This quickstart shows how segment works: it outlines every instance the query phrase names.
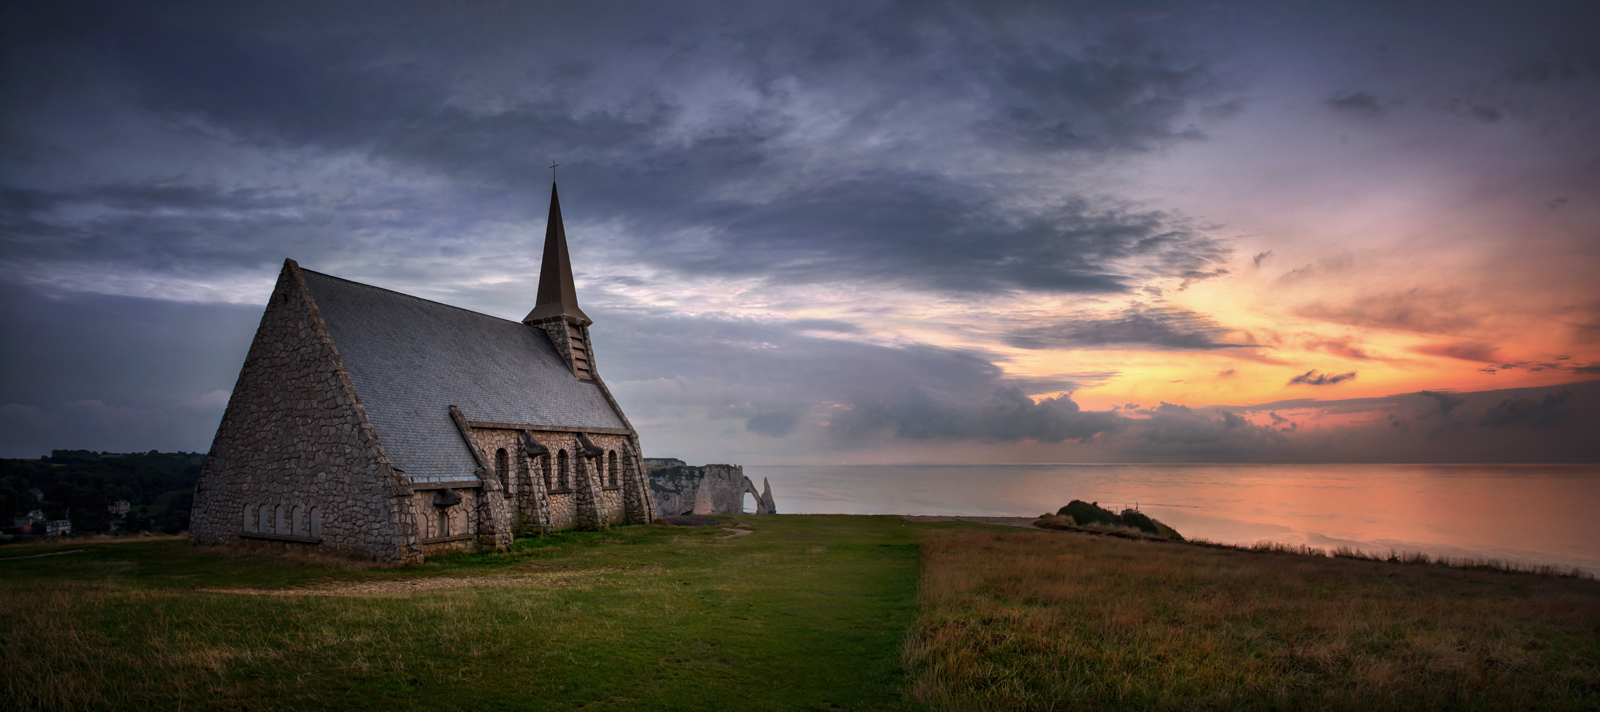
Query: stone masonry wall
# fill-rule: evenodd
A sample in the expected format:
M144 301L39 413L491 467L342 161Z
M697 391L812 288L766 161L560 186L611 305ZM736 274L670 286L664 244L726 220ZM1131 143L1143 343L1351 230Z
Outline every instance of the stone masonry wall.
M550 498L552 529L559 531L575 527L576 507L575 496L571 490L551 494Z
M441 496L442 490L417 490L412 500L414 510L417 514L417 527L419 539L425 554L429 556L459 551L470 551L476 548L477 521L481 515L478 508L480 492L473 489L455 489L450 491L460 497L460 502L442 509L435 504ZM440 521L441 513L449 521Z
M502 428L473 428L473 436L493 466L494 475L509 495L513 509L525 526L542 527L546 521L551 531L582 526L605 526L629 522L627 486L633 481L635 489L642 489L636 465L630 455L631 436L589 433L585 435L602 453L598 458L583 457L584 447L575 432L536 431L530 434L536 444L548 452L529 458L520 443L521 431ZM560 455L564 451L567 455L566 488L561 488ZM580 503L593 509L593 522L580 515ZM503 449L508 470L503 477L499 471ZM583 494L587 485L590 494Z
M197 485L189 535L192 543L258 546L268 548L308 548L335 554L395 562L415 561L421 557L411 486L390 465L295 263L286 261L244 364Z

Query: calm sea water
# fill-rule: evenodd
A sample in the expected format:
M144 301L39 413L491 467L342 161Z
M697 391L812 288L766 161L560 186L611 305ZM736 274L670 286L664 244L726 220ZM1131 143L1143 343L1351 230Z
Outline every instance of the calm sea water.
M1032 516L1057 509L1073 499L1096 501L1108 508L1134 505L1189 537L1232 543L1271 541L1328 548L1343 546L1369 551L1403 551L1455 557L1486 557L1529 563L1576 566L1600 573L1600 465L1115 465L951 466L745 466L752 480L770 479L778 511L786 513L933 514Z

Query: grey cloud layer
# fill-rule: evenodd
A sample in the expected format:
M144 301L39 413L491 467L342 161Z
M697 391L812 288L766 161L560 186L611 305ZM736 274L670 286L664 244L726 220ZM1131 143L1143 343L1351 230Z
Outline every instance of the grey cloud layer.
M249 9L95 5L10 9L8 95L71 106L75 82L56 81L44 59L70 49L78 59L71 68L125 100L106 121L149 121L296 161L378 161L401 169L390 186L334 175L330 186L226 185L169 175L71 187L15 185L7 207L8 238L32 264L71 263L85 249L132 263L259 266L286 251L354 260L372 230L397 233L390 255L425 259L437 244L460 244L481 222L535 222L548 158L561 161L571 201L619 226L623 247L653 265L689 275L729 274L796 283L883 280L939 292L1026 290L1115 294L1151 277L1207 274L1228 253L1224 244L1161 212L1068 194L1017 195L1014 183L983 168L998 160L1094 157L1117 151L1141 152L1199 135L1184 117L1219 91L1204 60L1108 24L1093 31L1023 6L1006 10L868 3L792 10L766 5L713 21L714 13L688 7L644 13L691 23L668 36L641 20L580 28L595 43L587 48L556 40L548 22L586 23L524 7L438 17L438 7L419 6L378 19L327 6L302 6L303 23ZM8 122L7 144L24 152L45 150L46 117L21 111ZM819 120L831 123L822 143L807 134ZM927 142L939 142L946 157L930 162Z

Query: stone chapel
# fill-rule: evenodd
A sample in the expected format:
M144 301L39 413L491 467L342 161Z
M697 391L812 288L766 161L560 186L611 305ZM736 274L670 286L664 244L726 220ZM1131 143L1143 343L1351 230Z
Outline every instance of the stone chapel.
M192 543L313 552L402 563L445 552L506 547L517 534L653 521L656 513L637 434L600 377L589 344L590 319L578 308L557 191L553 184L536 305L519 323L307 270L286 260L254 338L195 489L189 537Z

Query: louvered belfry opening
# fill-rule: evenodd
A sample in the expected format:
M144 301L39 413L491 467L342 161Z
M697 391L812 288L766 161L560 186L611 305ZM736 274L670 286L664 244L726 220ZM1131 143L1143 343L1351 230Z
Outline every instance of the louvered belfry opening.
M581 380L594 380L593 370L588 343L587 328L579 326L569 329L569 340L574 372Z

